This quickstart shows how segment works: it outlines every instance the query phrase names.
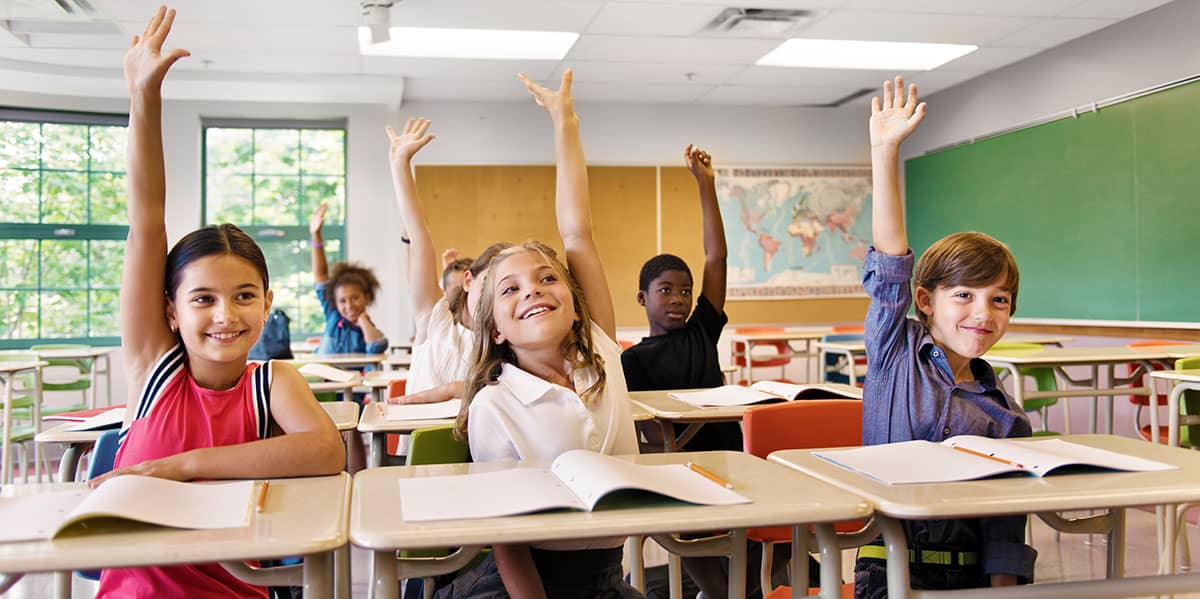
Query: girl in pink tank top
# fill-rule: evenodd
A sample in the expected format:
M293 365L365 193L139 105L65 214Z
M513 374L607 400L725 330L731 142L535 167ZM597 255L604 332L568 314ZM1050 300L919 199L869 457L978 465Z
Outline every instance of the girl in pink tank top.
M161 129L161 83L172 64L189 53L181 49L161 51L176 14L162 6L131 45L123 62L131 97L127 157L129 230L121 293L121 334L125 368L138 395L130 396L114 470L88 483L97 487L110 477L133 473L177 480L264 478L326 475L340 472L345 453L336 427L316 402L303 377L291 365L247 363L247 354L262 330L272 299L266 263L261 250L250 237L233 225L209 226L188 234L166 253L165 180ZM99 597L266 597L265 589L238 580L217 563L178 566L105 570L101 578Z

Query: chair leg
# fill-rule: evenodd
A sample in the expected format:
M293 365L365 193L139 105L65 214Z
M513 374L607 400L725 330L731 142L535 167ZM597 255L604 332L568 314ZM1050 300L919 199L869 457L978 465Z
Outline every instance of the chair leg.
M1174 533L1178 538L1179 555L1182 562L1180 569L1183 571L1191 571L1191 565L1190 546L1187 531L1186 512L1191 508L1197 507L1197 504L1182 504L1177 507L1177 514Z
M1140 427L1140 419L1143 408L1143 405L1138 404L1135 409L1135 416L1133 420L1133 432L1136 436L1140 436L1141 432ZM1151 435L1155 434L1153 431Z
M774 543L768 541L762 541L762 551L760 563L760 584L761 592L763 596L767 595L772 589L771 579Z
M24 442L20 442L13 445L19 456L21 468L21 480L22 484L28 484L28 453L27 448Z

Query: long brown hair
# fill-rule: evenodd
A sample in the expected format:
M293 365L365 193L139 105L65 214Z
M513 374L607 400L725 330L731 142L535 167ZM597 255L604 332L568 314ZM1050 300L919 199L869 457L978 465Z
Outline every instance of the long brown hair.
M508 248L514 247L513 243L503 242L498 242L487 247L465 270L470 273L475 284L482 284L481 277L488 269L497 255ZM448 300L448 307L457 322L469 322L469 313L467 309L468 299L468 294L466 289L460 286Z
M560 343L563 358L570 361L572 370L593 367L597 374L597 380L592 386L578 393L584 404L588 405L603 392L606 380L603 358L596 352L592 336L590 314L581 288L576 280L559 260L554 250L537 241L527 241L519 245L504 248L489 261L492 267L483 279L479 305L474 321L476 335L471 369L467 379L463 403L456 422L455 436L461 440L467 438L469 407L475 396L484 386L496 384L504 363L510 363L519 366L516 356L508 342L495 343L492 333L495 329L494 307L495 303L495 266L517 253L530 252L539 254L556 271L571 293L577 318L570 331Z

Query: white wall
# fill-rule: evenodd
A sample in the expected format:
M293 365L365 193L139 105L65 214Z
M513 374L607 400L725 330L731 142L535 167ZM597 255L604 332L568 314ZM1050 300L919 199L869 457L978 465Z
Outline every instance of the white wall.
M904 148L905 156L915 156L931 149L1002 129L1058 112L1200 73L1200 47L1196 35L1200 22L1200 0L1177 0L1161 7L930 96L927 118Z

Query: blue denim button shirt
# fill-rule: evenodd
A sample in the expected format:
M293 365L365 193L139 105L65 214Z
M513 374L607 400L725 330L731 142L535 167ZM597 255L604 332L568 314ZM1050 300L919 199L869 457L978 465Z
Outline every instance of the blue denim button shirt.
M864 262L863 285L871 300L865 322L865 339L869 368L863 392L863 445L871 445L920 439L937 442L954 435L970 434L998 438L1031 436L1031 425L1022 408L998 386L994 372L986 361L976 357L969 364L976 381L957 383L944 354L923 324L906 316L912 303L911 279L915 260L911 251L902 257L878 253L872 246ZM910 544L959 546L974 539L979 544L985 574L1014 574L1024 581L1032 581L1035 551L1024 544L1025 516L1012 516L967 520L905 522Z
M386 336L370 344L366 343L361 328L342 318L335 305L326 298L325 291L329 282L317 282L315 286L315 292L319 300L324 316L325 326L321 341L315 353L319 354L370 353L374 354L386 351L389 346Z

